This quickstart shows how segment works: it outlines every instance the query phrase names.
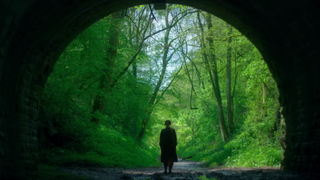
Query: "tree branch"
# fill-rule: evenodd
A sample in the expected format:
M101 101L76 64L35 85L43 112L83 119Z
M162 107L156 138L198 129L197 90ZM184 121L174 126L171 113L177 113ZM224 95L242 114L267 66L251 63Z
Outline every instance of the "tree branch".
M197 10L195 11L191 11L184 14L173 23L171 24L174 26L183 18L189 14L191 14L199 11ZM173 18L173 20L177 18L180 14L183 14L181 13L177 15Z
M191 85L192 91L194 91L196 95L196 92L194 88L193 82L190 76L190 75L187 65L186 58L185 57L183 58L185 66L187 73L187 75L189 79ZM183 50L180 51L183 52Z
M150 4L149 5L149 6L151 14L156 21L157 22L158 22L154 15Z
M161 32L169 28L172 28L170 27L170 26L163 29L153 33L154 34L149 35L143 39L141 43L140 44L139 48L128 63L127 65L121 72L111 85L111 88L115 87L114 86L118 81L121 77L122 76L123 76L130 66L134 61L139 53L141 52L143 44L144 44L145 40L146 40L150 37L151 37L156 34ZM144 36L145 34L146 30L145 32L144 30ZM171 56L169 60L168 61L170 60L172 56ZM149 27L145 28L148 29L148 28Z
M174 77L163 92L162 92L160 96L154 104L155 106L161 98L161 96L162 98L164 94L171 85L172 83L175 79L181 70L183 66L182 64L180 67L180 68Z
M170 61L173 55L178 49L177 48L173 48L174 50L175 51L171 53L167 61L168 63ZM179 48L184 44L180 44L178 48Z
M140 46L140 48L138 50L131 59L128 63L127 65L121 72L117 77L112 83L110 87L111 88L115 87L114 86L118 81L125 73L134 61L139 53L141 52L142 46Z
M77 97L78 97L84 93L85 92L87 92L85 91L95 83L99 81L100 81L101 76L100 78L99 76L99 78L88 85L87 88L82 91L82 92L77 95Z
M264 81L262 81L262 82L267 89L270 94L271 94L273 99L275 99L275 96L274 95L268 87Z

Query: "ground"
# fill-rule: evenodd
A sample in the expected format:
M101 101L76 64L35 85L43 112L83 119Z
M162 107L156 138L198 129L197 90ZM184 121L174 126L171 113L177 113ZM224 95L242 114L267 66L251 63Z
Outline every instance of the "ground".
M301 174L289 172L284 172L277 168L208 168L203 168L202 163L193 161L179 160L179 162L175 163L173 169L173 174L163 174L163 167L141 168L127 169L129 168L113 168L83 167L61 168L57 171L63 172L67 172L71 174L78 175L83 175L91 178L95 180L196 180L208 178L214 180L320 180L320 175L312 174Z

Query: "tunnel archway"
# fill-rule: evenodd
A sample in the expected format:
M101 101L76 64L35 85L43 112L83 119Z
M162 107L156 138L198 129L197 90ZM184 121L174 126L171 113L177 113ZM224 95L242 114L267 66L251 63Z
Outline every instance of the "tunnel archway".
M280 94L279 100L283 108L283 113L286 123L286 148L283 154L282 169L309 172L320 172L320 86L318 82L320 78L320 56L318 52L320 37L320 3L311 0L286 3L273 0L265 1L235 1L231 0L225 1L214 0L210 1L202 0L195 1L187 0L116 0L84 0L80 1L70 0L49 0L9 1L1 0L0 5L0 23L3 27L0 31L0 132L0 155L1 159L0 176L3 180L13 177L20 178L24 176L27 170L35 166L37 157L36 121L38 112L38 99L49 75L57 59L69 43L81 32L99 19L119 10L136 5L152 3L172 3L190 6L209 12L228 22L245 35L259 50L263 56L277 84Z

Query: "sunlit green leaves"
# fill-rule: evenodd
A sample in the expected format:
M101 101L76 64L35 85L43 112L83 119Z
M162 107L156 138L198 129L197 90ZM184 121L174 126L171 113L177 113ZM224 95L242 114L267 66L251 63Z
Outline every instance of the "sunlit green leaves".
M150 39L136 58L137 68L137 78L133 74L133 69L131 65L117 83L108 93L101 87L100 78L106 74L106 63L110 23L111 19L107 17L99 21L79 35L67 48L57 62L44 90L42 100L43 112L41 122L48 127L49 134L58 139L53 144L64 138L62 146L70 150L66 163L74 162L115 166L144 166L148 164L157 165L156 158L159 154L158 148L159 132L164 126L164 120L171 119L178 136L178 155L184 157L191 157L195 160L205 161L208 166L248 166L252 167L267 166L279 166L281 150L276 138L271 136L278 133L273 131L275 120L275 113L278 106L278 90L269 70L257 48L245 37L234 28L231 45L226 41L229 37L225 22L213 16L213 27L206 32L214 40L213 47L201 49L199 44L201 35L194 16L190 15L181 24L181 28L190 30L186 34L189 47L187 55L191 58L185 63L190 72L194 90L187 75L186 67L183 68L157 105L151 115L144 141L147 145L139 147L135 140L141 128L141 120L145 118L151 93L161 70L160 60L163 52L162 44ZM202 51L211 51L216 55L218 67L218 75L221 86L221 93L224 112L226 114L226 61L228 44L232 48L232 84L234 108L234 117L236 130L228 144L222 143L217 108L209 76L202 61ZM140 35L138 30L129 19L124 19L119 36L119 46L112 78L116 78L128 64L128 60L137 51ZM99 94L105 98L108 103L105 113L92 112L93 99ZM149 10L148 6L143 5L132 8L135 12L130 14L137 26L139 18L137 14ZM176 14L188 11L190 7L179 5L171 5L169 10ZM89 121L92 116L101 119L99 127ZM166 11L156 11L157 18L162 18ZM182 57L175 57L177 65L183 61ZM150 34L157 26L150 25ZM171 35L183 34L175 28L176 34ZM127 27L131 26L131 37ZM148 21L142 20L140 25L144 24ZM164 37L159 35L158 42ZM143 15L149 17L149 12ZM165 77L171 79L170 74ZM162 88L158 94L162 94ZM129 157L123 160L123 156ZM196 66L200 72L196 71Z
M134 6L134 8L138 9L139 11L143 10L141 9L145 7L145 5L141 5L139 6Z

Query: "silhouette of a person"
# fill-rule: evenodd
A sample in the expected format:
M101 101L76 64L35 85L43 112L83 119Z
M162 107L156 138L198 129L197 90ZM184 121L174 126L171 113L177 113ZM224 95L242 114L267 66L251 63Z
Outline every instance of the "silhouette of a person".
M167 173L167 168L169 165L169 173L172 173L172 169L174 162L178 162L177 153L176 154L177 138L176 133L174 129L172 128L170 128L171 122L170 120L166 120L165 122L166 128L162 129L161 131L160 138L160 142L159 144L161 148L161 161L164 165L164 169L165 169L164 173Z

